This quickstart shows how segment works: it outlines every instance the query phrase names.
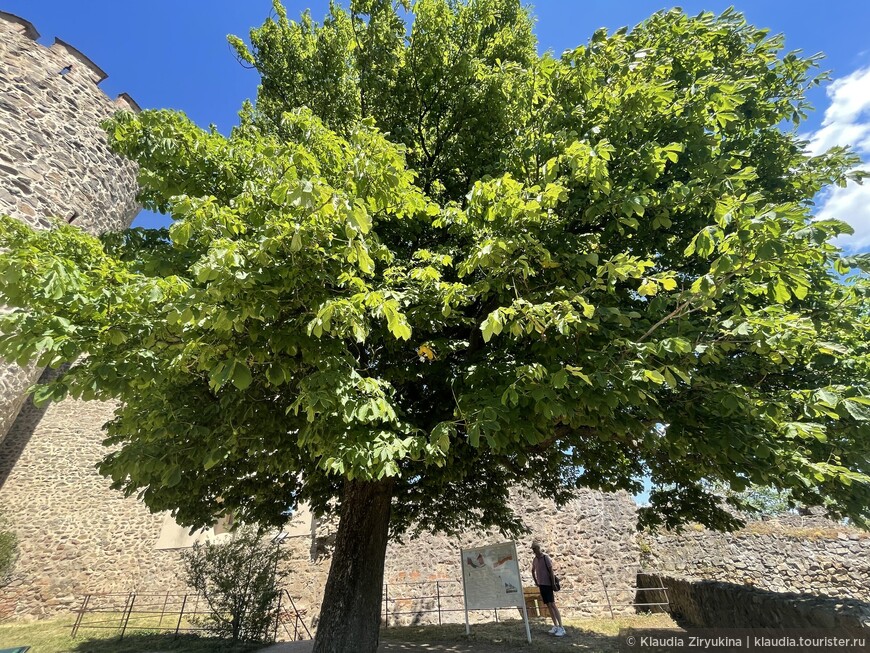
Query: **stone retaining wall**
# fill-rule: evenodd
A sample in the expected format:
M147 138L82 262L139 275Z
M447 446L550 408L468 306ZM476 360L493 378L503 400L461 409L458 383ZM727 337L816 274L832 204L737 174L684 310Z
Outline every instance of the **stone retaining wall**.
M795 516L778 520L750 522L744 530L728 534L705 531L687 530L681 533L663 533L647 539L647 567L691 578L720 581L753 586L773 592L790 592L848 598L870 602L870 533L865 532L816 517L804 518Z
M844 600L797 593L777 593L731 583L698 580L664 575L638 574L638 587L665 587L667 592L642 592L648 600L668 601L668 610L680 625L702 628L769 628L780 629L835 628L843 632L866 636L870 635L870 603L853 600Z

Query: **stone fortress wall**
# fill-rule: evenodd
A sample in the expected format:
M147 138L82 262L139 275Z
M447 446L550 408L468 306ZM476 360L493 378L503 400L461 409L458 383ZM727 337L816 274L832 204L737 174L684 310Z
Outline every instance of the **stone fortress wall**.
M134 101L125 94L112 101L98 86L107 75L78 50L58 39L49 48L37 43L38 33L31 23L0 10L0 214L7 214L40 228L50 228L49 216L66 220L92 233L127 228L140 209L136 201L136 166L110 152L100 122L119 109L139 110ZM26 369L0 362L0 441L5 436L22 405L25 391L38 377L40 371L32 366Z
M573 616L610 614L602 584L607 583L610 600L617 614L633 613L635 577L639 570L640 548L635 537L636 509L634 500L626 493L607 494L585 490L565 506L557 507L552 501L520 491L514 492L510 503L530 529L528 534L516 541L521 580L525 588L534 588L531 576L532 542L537 539L553 560L554 570L563 585L558 599L564 613ZM388 546L385 569L385 610L389 624L440 623L436 608L440 602L442 623L463 622L460 549L506 541L498 532L465 534L459 537L429 535ZM318 530L314 537L288 537L289 573L285 585L308 623L316 622L329 565L329 527ZM494 614L490 611L472 615L475 620L492 620ZM508 608L506 618L517 618L517 612Z
M837 629L840 635L847 634L866 639L870 631L870 603L855 600L802 593L771 592L748 585L706 580L695 580L663 574L640 573L638 577L638 586L644 588L666 588L666 593L661 591L648 591L643 593L648 599L668 602L669 610L680 626L700 628L760 628L778 631L785 629Z
M106 453L101 443L101 426L112 417L113 404L67 399L40 409L28 400L0 448L0 509L19 538L19 557L11 584L0 592L0 616L43 617L68 612L80 604L84 594L96 592L171 591L183 589L176 578L176 553L154 550L164 517L151 514L144 504L111 489L109 481L98 474L94 466Z

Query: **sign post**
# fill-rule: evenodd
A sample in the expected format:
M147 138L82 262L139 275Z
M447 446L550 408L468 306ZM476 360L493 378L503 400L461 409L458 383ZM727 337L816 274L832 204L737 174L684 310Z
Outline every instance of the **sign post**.
M528 640L531 644L531 636L528 616L520 576L515 541L461 550L461 563L465 612L466 634L470 634L470 627L468 615L469 610L493 610L506 607L516 607L520 609L524 620Z

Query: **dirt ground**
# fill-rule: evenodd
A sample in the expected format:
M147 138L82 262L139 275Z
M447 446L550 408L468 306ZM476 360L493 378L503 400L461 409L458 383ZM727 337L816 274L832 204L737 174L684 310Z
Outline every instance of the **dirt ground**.
M508 653L515 651L526 653L577 653L581 651L592 653L616 653L619 649L619 630L626 628L658 628L679 629L667 614L610 619L582 620L565 620L567 635L559 639L547 633L550 625L540 622L531 624L532 644L527 642L523 624L519 620L471 626L471 636L466 636L464 625L451 624L442 626L408 627L389 628L382 631L378 653ZM258 653L310 653L313 643L309 641L276 644Z

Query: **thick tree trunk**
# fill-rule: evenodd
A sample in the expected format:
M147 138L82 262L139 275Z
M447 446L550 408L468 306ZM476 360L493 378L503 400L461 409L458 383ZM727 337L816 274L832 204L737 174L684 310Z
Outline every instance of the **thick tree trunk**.
M313 653L375 653L378 645L383 581L393 483L389 480L376 482L348 481L345 486L335 546L316 633Z

